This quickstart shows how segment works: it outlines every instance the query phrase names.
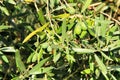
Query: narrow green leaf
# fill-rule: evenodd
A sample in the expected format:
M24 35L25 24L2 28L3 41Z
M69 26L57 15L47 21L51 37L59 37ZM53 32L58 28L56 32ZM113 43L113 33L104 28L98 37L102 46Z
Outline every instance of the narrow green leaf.
M61 6L59 6L53 10L53 12L56 11L63 9L66 9L66 5L65 4L61 4ZM68 4L72 7L77 5L77 3L70 3Z
M75 60L75 59L72 55L68 54L67 53L66 58L70 64L76 61Z
M71 14L75 14L75 9L72 7L70 6L66 8L66 11L70 13Z
M120 49L120 45L111 47L103 48L102 51L112 51Z
M116 78L113 74L109 73L109 74L113 79L114 80L119 80L117 79Z
M32 59L34 55L34 53L31 53L27 59L27 63L28 63L32 62Z
M95 36L95 31L94 30L89 28L88 31L90 34L90 35Z
M6 63L10 63L9 62L6 56L0 51L0 54L4 62L5 61Z
M40 18L38 18L42 25L46 23L43 13L42 9L40 8L38 12L38 17Z
M10 80L20 80L19 76L15 77L14 77Z
M0 10L8 16L10 15L9 12L6 7L4 7L0 6Z
M66 23L66 19L64 19L62 25L62 43L64 44L65 39L67 35L66 34L66 27L67 29Z
M0 48L1 51L4 52L15 52L17 51L13 48L15 47L2 47L4 48Z
M41 61L32 68L29 72L29 74L33 74L38 73L38 71L45 63L46 62L51 58L49 57L47 58L46 58Z
M87 9L90 4L91 4L92 0L86 0L82 8L81 13L82 13Z
M105 77L106 77L107 72L107 68L106 67L100 58L95 54L94 56L97 63L99 67L99 68Z
M3 30L8 29L13 27L11 26L1 25L0 27L0 31Z
M53 60L55 64L59 59L61 55L59 52L58 54L54 53L54 57Z
M96 50L90 49L77 48L73 48L72 47L73 51L78 52L78 54L86 54L86 53L90 54L96 52Z
M16 50L15 57L17 67L22 71L25 71L26 69L24 64L22 60L21 59L20 53L19 50Z
M120 73L120 66L119 65L117 66L108 66L107 68L111 71L119 71Z
M82 31L80 35L79 35L81 39L85 38L85 36L86 36L88 32L86 31Z
M113 61L111 58L104 53L102 52L100 52L104 58L108 59L109 60Z
M49 22L45 24L41 27L37 29L28 35L23 41L23 43L27 42L28 40L38 32L40 32L44 29L49 25Z
M96 7L96 11L97 13L101 11L101 9L107 4L104 3L102 3Z
M39 62L43 55L43 49L41 48L38 54L38 62Z
M8 3L10 3L15 5L17 3L13 0L8 0Z
M29 74L41 74L51 72L51 70L54 68L52 67L39 67L37 70Z
M35 52L32 58L32 62L33 62L37 61L38 57L38 53Z

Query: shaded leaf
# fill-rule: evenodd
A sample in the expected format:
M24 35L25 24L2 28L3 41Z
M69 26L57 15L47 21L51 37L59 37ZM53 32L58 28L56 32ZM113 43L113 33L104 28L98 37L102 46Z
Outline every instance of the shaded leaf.
M111 71L116 71L120 72L120 66L119 65L117 66L108 66L107 68Z
M3 30L8 29L13 27L11 26L1 25L0 27L0 31Z
M22 71L25 71L26 69L24 64L21 58L19 50L16 50L15 57L17 67Z
M40 8L38 12L38 17L40 18L38 18L42 25L46 23L43 13L42 9Z

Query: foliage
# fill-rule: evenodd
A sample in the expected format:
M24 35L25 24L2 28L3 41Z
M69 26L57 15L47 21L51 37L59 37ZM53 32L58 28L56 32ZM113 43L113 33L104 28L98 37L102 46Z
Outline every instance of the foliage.
M104 0L106 1L100 0L1 0L0 3L0 79L7 80L5 79L20 80L32 79L37 80L37 79L42 80L83 80L81 79L90 80L119 80L120 72L120 24L119 20L120 10L119 11L120 4L120 0Z

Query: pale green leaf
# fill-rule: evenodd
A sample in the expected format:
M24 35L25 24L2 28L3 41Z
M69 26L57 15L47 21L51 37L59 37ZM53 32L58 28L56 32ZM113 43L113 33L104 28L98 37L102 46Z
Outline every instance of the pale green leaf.
M0 48L0 51L5 52L15 52L17 51L13 48L15 47L2 47L4 48Z
M67 28L66 23L66 19L64 19L62 25L62 41L63 45L66 38L67 34L66 36L66 30Z
M8 2L15 5L17 3L13 0L8 0Z
M81 11L82 13L87 9L90 4L91 4L92 0L86 0L83 6Z
M54 53L54 57L53 60L55 64L59 59L61 55L59 52L58 54Z
M0 10L8 16L10 15L9 12L6 7L4 7L0 6Z
M96 52L96 50L90 49L78 48L73 48L72 47L73 51L78 52L78 54L87 54L85 53L90 54Z
M111 71L119 71L120 73L120 66L119 65L117 66L108 66L107 68Z
M94 56L97 63L99 67L99 68L106 79L107 80L109 80L106 74L107 74L107 68L106 67L100 58L95 54Z
M4 30L7 29L12 28L12 26L1 25L0 28L0 30Z

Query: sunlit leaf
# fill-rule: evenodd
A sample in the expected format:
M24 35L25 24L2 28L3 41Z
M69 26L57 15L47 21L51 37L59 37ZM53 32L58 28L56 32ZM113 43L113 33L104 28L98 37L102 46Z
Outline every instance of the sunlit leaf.
M10 15L9 12L6 7L4 7L0 6L0 10L8 16Z
M4 52L15 52L17 51L13 48L15 47L2 47L4 48L0 48L1 51Z
M102 56L109 60L113 61L110 57L105 54L106 53L101 52Z
M91 70L90 69L86 69L82 71L81 70L81 74L90 74L91 72Z
M73 51L78 52L77 54L87 54L85 53L90 54L96 52L96 50L90 49L78 48L73 48L72 47Z
M0 51L1 59L2 57L3 61L6 61L4 62L9 63L9 61L7 57Z
M109 80L106 74L107 74L107 68L106 67L100 58L95 54L94 56L97 63L99 67L99 68L106 79Z
M83 6L81 11L82 13L87 9L90 4L91 4L92 0L86 0Z
M61 55L60 53L56 54L55 52L54 55L53 61L56 63L59 59Z
M8 2L15 5L17 3L13 0L8 0Z
M28 35L23 41L23 43L27 42L28 40L38 32L40 32L44 29L50 24L48 23L45 24L41 27L37 29Z

